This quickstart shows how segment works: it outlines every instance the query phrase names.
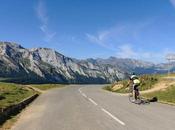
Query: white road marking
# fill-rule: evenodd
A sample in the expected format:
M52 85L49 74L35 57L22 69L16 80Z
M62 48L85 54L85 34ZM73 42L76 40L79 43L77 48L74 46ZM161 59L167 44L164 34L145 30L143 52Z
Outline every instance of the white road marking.
M111 117L113 119L119 123L124 126L126 124L120 120L109 112L103 108L101 106L101 110ZM98 105L95 101L90 98L80 90L82 89L80 87L78 90L81 94L83 96L86 98L96 106Z
M89 100L90 101L95 105L97 106L98 105L95 101L90 98L88 98Z
M78 91L82 94L81 88L79 88Z
M95 101L90 98L88 98L88 96L81 91L81 88L78 89L78 90L81 94L83 96L86 98L96 106L98 105Z
M112 118L119 123L124 126L126 124L120 120L109 112L103 108L100 109L107 114Z
M87 98L87 94L86 96L83 92L82 95L83 96L86 98Z

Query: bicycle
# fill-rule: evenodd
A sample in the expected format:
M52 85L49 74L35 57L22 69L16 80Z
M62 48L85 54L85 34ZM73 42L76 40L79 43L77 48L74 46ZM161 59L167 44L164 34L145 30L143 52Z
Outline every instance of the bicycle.
M134 90L133 92L133 88L131 85L129 88L129 93L128 97L130 102L132 103L139 104L139 105L142 104L150 104L150 103L149 99L146 99L142 97L139 95L137 98L137 100L135 100L135 97L134 97L136 93L135 92Z

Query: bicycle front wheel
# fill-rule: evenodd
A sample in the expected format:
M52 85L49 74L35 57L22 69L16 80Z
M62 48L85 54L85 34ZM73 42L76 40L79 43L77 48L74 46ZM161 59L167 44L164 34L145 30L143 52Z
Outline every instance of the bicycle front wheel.
M129 97L128 95L129 99L129 101L133 103L135 102L135 99L133 94L131 93L129 93Z

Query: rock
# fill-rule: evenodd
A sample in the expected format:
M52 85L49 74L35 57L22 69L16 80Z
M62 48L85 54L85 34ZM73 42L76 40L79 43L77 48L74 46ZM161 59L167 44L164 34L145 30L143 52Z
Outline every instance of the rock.
M11 78L16 81L23 82L46 82L69 83L110 83L126 78L128 72L134 71L141 74L146 73L153 73L158 72L165 71L162 66L162 64L157 67L154 63L147 62L131 59L124 59L113 57L106 59L94 59L80 60L73 58L67 57L59 53L54 50L47 48L39 48L27 49L18 44L9 42L0 42L0 77L6 77Z

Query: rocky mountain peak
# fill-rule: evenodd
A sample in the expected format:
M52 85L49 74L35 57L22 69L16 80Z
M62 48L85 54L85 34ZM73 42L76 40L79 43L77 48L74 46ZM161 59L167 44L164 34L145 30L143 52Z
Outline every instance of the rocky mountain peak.
M140 74L160 72L165 72L167 69L167 65L162 64L158 66L151 63L138 60L130 59L125 59L113 57L109 57L108 59L97 58L97 59L90 58L85 60L80 60L72 58L67 57L50 48L38 48L28 49L24 48L18 44L9 42L0 42L0 77L14 77L23 81L23 82L36 81L36 82L41 81L64 83L109 83L125 78L127 72L135 72ZM171 69L175 68L173 65Z
M5 48L6 47L7 49L7 47L15 49L24 49L22 46L16 43L12 42L0 42L0 47L4 47Z

